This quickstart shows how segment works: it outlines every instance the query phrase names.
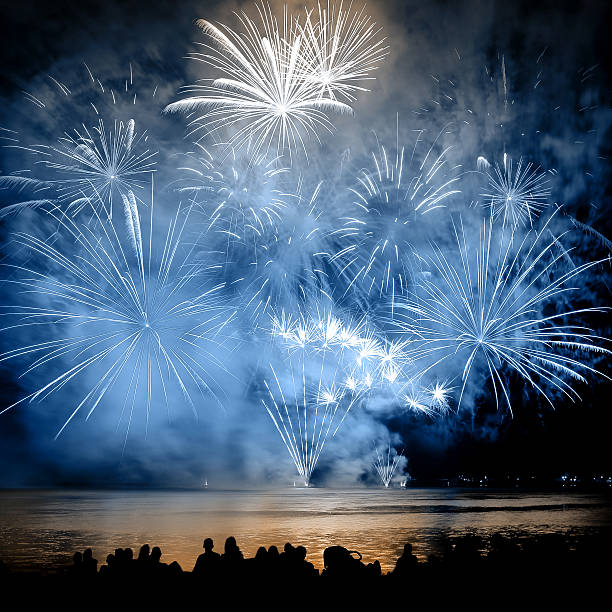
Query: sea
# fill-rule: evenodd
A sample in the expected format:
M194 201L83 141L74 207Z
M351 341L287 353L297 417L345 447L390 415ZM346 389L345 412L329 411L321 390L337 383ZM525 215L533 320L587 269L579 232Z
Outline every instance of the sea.
M324 549L334 544L360 552L365 563L379 559L384 572L391 570L405 543L412 542L414 553L422 560L436 552L444 538L473 534L482 537L484 546L491 535L497 532L518 538L553 533L576 535L609 532L612 528L612 494L570 491L540 491L446 488L360 489L290 488L269 490L70 490L0 490L0 559L16 570L56 568L70 563L74 551L91 547L100 565L116 547L131 547L136 555L142 543L161 547L164 562L178 561L184 570L191 570L207 536L213 538L216 552L222 552L225 538L234 536L245 556L254 556L259 546L276 545L280 551L286 542L307 547L309 561L321 569Z

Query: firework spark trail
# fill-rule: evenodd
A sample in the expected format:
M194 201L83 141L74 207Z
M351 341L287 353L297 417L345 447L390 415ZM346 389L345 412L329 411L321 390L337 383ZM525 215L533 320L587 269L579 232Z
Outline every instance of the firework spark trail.
M265 381L268 397L262 401L293 461L298 472L307 487L333 427L339 425L339 418L346 415L360 398L361 394L336 380L336 365L325 366L325 356L320 359L320 365L312 367L313 371L320 370L320 376L316 379L308 372L311 361L301 355L301 358L289 357L283 373L284 379L270 363L270 369L273 379L272 385Z
M4 204L0 210L0 219L16 214L27 208L34 209L41 208L52 204L53 195L51 191L51 184L45 181L16 175L8 175L6 176L0 176L0 190L17 197L18 201L11 204Z
M47 301L47 305L4 305L0 315L9 321L2 333L18 330L22 338L25 333L49 333L51 339L22 345L0 354L0 360L30 360L22 376L31 375L51 366L63 369L58 375L2 411L6 411L25 402L41 401L79 379L88 389L58 432L58 436L79 412L86 410L88 419L115 385L121 387L125 396L120 422L128 406L126 442L138 399L145 405L147 427L153 397L159 392L169 411L167 391L170 384L176 384L196 415L192 386L201 394L216 397L222 390L213 375L225 370L221 357L227 337L225 329L236 313L229 308L221 306L217 296L220 286L202 286L202 269L192 264L182 245L188 215L179 208L170 223L162 252L153 249L153 186L147 250L143 242L138 205L131 191L124 199L128 245L121 230L92 203L91 223L81 224L58 208L46 212L58 225L70 245L70 253L34 235L20 232L13 238L40 258L49 271L4 264L20 274L6 282L39 300ZM89 376L95 376L93 384L84 379Z
M393 455L391 451L391 445L390 442L386 453L381 453L378 447L375 447L376 458L374 462L374 466L377 472L379 477L385 488L389 488L390 484L403 456L403 452L397 453L393 448Z
M440 247L433 245L434 254L428 258L431 270L437 278L422 280L418 293L408 296L396 305L402 316L395 324L414 342L407 352L409 358L421 364L419 374L423 374L448 360L459 360L462 365L462 383L459 406L472 371L480 359L492 383L497 405L502 393L511 411L510 395L502 375L506 367L518 374L552 405L542 384L549 384L571 400L579 399L578 394L563 377L582 382L586 381L580 370L601 375L595 368L562 351L587 352L609 355L610 351L595 342L606 340L593 334L589 328L564 323L567 318L607 311L605 308L578 308L547 315L542 312L545 305L577 289L570 283L605 260L585 263L553 276L556 265L563 256L557 253L556 245L561 236L546 242L542 239L552 218L537 232L530 230L521 241L513 232L495 233L492 216L482 226L479 245L475 252L469 248L463 225L454 230L459 252L456 262L445 255Z
M378 28L375 23L365 12L365 6L353 12L351 4L345 11L341 0L339 4L318 2L317 8L308 12L304 26L298 26L306 42L303 46L304 65L300 67L305 79L316 84L319 90L319 97L328 96L331 100L341 96L349 103L355 101L356 92L368 91L361 83L375 78L369 74L376 70L390 51L385 38L381 36L382 28Z
M330 435L335 436L351 409L365 398L375 385L384 382L389 370L397 367L393 360L400 360L400 348L386 349L383 343L374 340L363 319L357 322L343 319L328 311L321 311L314 315L290 316L283 310L279 315L271 317L271 337L285 354L282 369L269 364L273 380L272 384L265 380L268 397L262 401L293 461L299 474L307 485Z
M420 134L408 159L404 147L396 146L395 160L387 154L387 148L379 144L377 152L372 152L372 169L361 169L357 177L357 185L349 190L355 198L352 214L345 218L342 235L345 246L342 252L345 269L351 278L347 291L359 281L364 285L366 294L370 295L375 289L375 296L380 298L390 293L392 306L395 302L395 297L408 291L411 262L411 228L419 217L444 207L447 199L460 192L457 183L460 177L453 174L455 167L449 170L446 155L451 147L444 148L440 154L434 153L435 140L411 177L407 177L406 172L414 165L416 148L420 140Z
M545 174L531 163L524 164L521 158L514 169L512 161L504 152L503 161L503 168L496 164L492 173L489 169L490 164L485 158L479 157L479 166L487 170L489 192L481 195L487 200L486 204L492 211L493 216L497 219L502 217L502 224L514 226L532 224L547 205L550 194L549 182Z
M193 132L204 129L207 134L215 134L221 130L236 128L229 141L232 146L239 148L248 143L253 153L267 152L271 147L276 149L276 155L285 150L292 156L297 149L306 152L305 137L317 138L320 131L332 131L333 127L328 117L329 112L352 114L352 107L342 102L320 96L317 84L303 77L305 58L303 52L304 40L296 21L288 16L286 7L281 25L272 13L270 5L257 5L259 24L242 12L235 14L242 27L242 33L235 32L223 24L216 25L204 19L197 20L197 24L211 39L211 44L200 43L204 52L192 53L192 58L210 66L226 76L213 80L211 85L195 85L185 88L186 93L202 93L171 104L165 109L169 112L197 113L190 121Z

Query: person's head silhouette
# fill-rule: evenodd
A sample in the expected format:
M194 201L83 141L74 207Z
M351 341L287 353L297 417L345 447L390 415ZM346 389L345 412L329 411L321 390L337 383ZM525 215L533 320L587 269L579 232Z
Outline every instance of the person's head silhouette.
M231 536L226 539L225 544L225 552L233 552L237 547L236 539L232 536Z
M273 545L269 547L268 552L269 556L273 558L275 558L279 556L279 552L277 547L274 545Z
M159 562L162 555L161 549L159 547L155 546L151 551L150 559L155 563Z
M148 559L150 552L150 548L148 544L143 544L139 550L138 559L142 561Z
M203 543L203 547L206 552L212 552L212 551L214 547L214 543L212 538L206 538Z

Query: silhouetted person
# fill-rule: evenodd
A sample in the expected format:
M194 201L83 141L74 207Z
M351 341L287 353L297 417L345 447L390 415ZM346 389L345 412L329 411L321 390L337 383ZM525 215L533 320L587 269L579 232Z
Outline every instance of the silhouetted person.
M308 580L318 576L318 571L314 567L314 565L306 560L307 551L304 546L299 546L294 549L295 560L295 564L298 576L297 577Z
M230 536L225 540L224 552L221 558L221 565L220 570L225 581L231 584L237 579L241 579L244 571L243 555L236 543L235 537Z
M150 556L150 562L151 574L153 578L165 577L167 570L168 566L160 561L162 554L161 549L156 546L152 548Z
M243 555L238 546L234 537L230 535L225 542L224 553L222 557L224 561L231 563L237 563L243 560Z
M379 561L376 559L373 563L369 563L366 567L368 578L372 579L379 578L382 574L382 569Z
M416 556L412 554L412 546L409 542L404 545L403 554L398 559L392 574L397 577L406 577L412 575L418 563Z
M150 546L147 544L143 544L140 549L138 556L137 561L143 563L147 563L149 562L150 550Z
M295 549L294 548L290 542L286 542L284 546L283 551L284 552L280 554L281 561L284 562L292 561L294 553Z
M107 555L106 560L106 565L101 566L100 571L100 575L108 578L114 576L116 572L116 564L115 555L111 553L111 554Z
M82 559L83 568L83 572L85 576L91 577L97 575L97 566L98 562L93 556L92 549L89 548L84 551Z
M177 561L173 561L168 565L166 574L171 578L175 578L183 573L183 571L180 565Z
M203 543L204 553L200 554L197 559L192 573L199 577L205 577L209 579L213 579L217 577L220 571L221 555L213 551L214 545L212 538L206 538Z
M286 578L290 577L294 573L296 569L295 558L295 550L291 543L287 542L284 546L283 551L279 557L279 566L281 578Z
M280 555L279 554L278 548L274 545L273 545L268 548L268 557L277 561Z
M139 550L138 556L134 563L133 562L135 576L139 579L143 579L149 575L150 569L150 546L147 544L143 544Z
M73 554L73 564L70 569L70 573L72 577L78 578L82 577L83 573L83 556L81 552L78 551Z
M278 549L274 544L268 548L267 555L267 560L268 572L272 575L276 574L279 570L280 560L280 555Z

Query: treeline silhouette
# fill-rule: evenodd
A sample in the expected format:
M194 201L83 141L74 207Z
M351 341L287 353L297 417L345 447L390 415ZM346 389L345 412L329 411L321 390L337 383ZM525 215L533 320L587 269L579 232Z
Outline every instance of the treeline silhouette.
M377 585L408 586L415 591L434 588L438 585L489 585L513 583L517 585L554 583L560 585L566 580L576 581L587 578L594 582L609 571L610 534L599 533L568 538L563 534L551 534L526 538L507 537L497 532L486 543L475 534L452 538L440 538L437 542L437 550L424 561L419 561L413 553L411 544L406 544L392 571L384 575L378 560L365 564L360 553L340 546L331 546L325 549L323 556L323 568L320 573L307 558L307 548L286 543L281 553L276 546L259 548L253 558L245 558L234 537L227 537L222 553L215 552L213 539L205 538L202 551L192 568L183 568L175 561L164 563L161 549L144 544L136 556L131 548L117 548L101 565L94 557L91 549L74 553L72 565L44 575L31 572L12 572L0 561L0 581L24 585L39 580L46 584L69 588L140 588L148 585L179 587L186 593L191 587L196 591L202 587L262 586L282 590L290 585L315 588L347 584L358 585L362 589Z

